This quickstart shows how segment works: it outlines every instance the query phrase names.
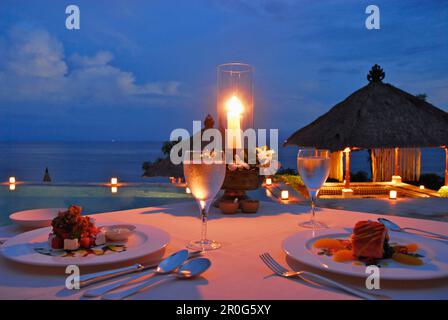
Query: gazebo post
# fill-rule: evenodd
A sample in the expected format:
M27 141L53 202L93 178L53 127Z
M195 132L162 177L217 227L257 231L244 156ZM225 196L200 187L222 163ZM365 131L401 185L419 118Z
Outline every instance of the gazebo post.
M445 155L446 159L445 168L445 186L448 187L448 146L445 146Z
M448 145L446 145L445 147L444 145L445 153L445 185L443 186L438 190L439 194L440 194L443 196L448 194Z
M342 190L342 194L344 197L353 195L353 191L350 187L350 153L351 151L349 147L346 147L343 151L343 152L345 155L345 180L344 187Z
M400 175L399 174L399 148L397 147L395 147L394 164L394 174L392 177L392 183L401 183L402 181L402 179Z

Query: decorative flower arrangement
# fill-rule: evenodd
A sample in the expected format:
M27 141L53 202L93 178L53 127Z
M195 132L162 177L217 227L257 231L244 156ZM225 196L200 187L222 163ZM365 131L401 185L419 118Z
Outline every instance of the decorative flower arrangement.
M241 159L241 158L237 153L234 157L234 163L228 165L228 169L231 171L240 170L250 170L258 168L260 169L260 174L265 175L270 175L274 174L278 169L279 165L278 161L273 159L275 151L271 149L269 149L266 145L261 147L256 147L256 155L257 155L256 159L257 163L255 164L250 164L246 163L247 159L247 154L243 155L245 159Z

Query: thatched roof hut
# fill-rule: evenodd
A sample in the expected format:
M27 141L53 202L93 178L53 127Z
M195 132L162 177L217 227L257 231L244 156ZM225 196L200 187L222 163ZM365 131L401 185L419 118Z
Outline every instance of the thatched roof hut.
M308 125L295 132L285 141L284 145L297 145L301 147L313 147L329 149L333 151L342 150L381 148L387 148L448 147L448 113L417 97L382 81L386 73L376 64L367 75L369 83L332 108L326 113ZM445 180L448 185L448 172Z

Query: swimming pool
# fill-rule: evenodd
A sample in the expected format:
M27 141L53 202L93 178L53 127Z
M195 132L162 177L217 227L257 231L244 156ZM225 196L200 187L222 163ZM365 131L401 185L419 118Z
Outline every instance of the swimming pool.
M76 204L82 206L84 213L89 214L109 211L113 211L152 206L181 201L187 201L191 196L185 193L184 187L168 184L149 184L133 185L122 187L118 187L117 193L111 193L111 186L91 185L35 185L19 184L14 191L9 190L9 185L0 185L0 225L10 224L9 215L17 211L38 208L63 207L67 207L71 204Z
M192 198L191 195L185 193L185 187L179 185L167 183L144 183L140 184L129 184L118 188L116 193L112 193L110 186L104 185L85 185L65 184L57 185L53 184L49 185L37 184L18 184L13 191L9 190L9 185L0 185L0 225L5 225L10 224L9 215L14 212L23 210L39 208L63 207L67 207L72 204L80 205L83 209L83 214L91 214L110 211L114 211L145 207L160 205L176 202L187 201ZM251 197L266 201L270 201L261 188L260 189L249 193Z

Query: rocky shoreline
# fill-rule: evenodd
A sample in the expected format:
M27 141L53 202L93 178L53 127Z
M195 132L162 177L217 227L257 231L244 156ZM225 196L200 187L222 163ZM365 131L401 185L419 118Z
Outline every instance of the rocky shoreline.
M163 177L183 177L183 170L182 165L175 165L171 162L169 158L165 158L163 159L159 159L153 162L147 162L143 163L142 167L143 171L142 177L154 177L158 176Z

